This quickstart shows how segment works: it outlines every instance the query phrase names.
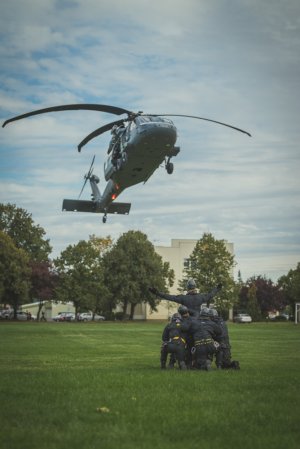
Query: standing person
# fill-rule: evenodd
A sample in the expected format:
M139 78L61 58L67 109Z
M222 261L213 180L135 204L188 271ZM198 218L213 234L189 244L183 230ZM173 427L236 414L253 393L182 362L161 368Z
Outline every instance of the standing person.
M171 318L171 322L167 324L163 331L162 338L161 355L160 359L161 363L161 369L165 369L168 355L169 354L174 357L174 359L178 361L179 367L180 369L184 370L186 369L185 358L185 354L186 342L182 335L181 327L182 319L179 313L175 313Z
M187 291L186 295L173 295L167 294L160 292L155 288L149 288L150 292L163 299L181 304L187 307L190 315L196 318L199 316L200 311L202 303L208 306L215 295L221 290L222 286L223 285L219 283L214 289L207 293L201 293L197 292L195 280L190 278L187 282Z

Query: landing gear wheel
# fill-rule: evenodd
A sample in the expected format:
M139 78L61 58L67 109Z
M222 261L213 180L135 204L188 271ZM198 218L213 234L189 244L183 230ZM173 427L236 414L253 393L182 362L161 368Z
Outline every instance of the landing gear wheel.
M173 163L169 162L166 164L166 169L168 174L172 174L174 169L174 167Z

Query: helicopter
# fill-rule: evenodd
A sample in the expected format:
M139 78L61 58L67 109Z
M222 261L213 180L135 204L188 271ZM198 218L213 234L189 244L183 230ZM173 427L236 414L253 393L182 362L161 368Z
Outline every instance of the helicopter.
M107 158L104 164L104 176L107 183L102 195L98 187L99 177L93 174L94 155L89 171L84 177L84 183L78 199L63 199L62 211L69 211L103 213L103 224L107 219L107 214L129 214L131 203L115 202L116 198L126 189L141 182L146 183L158 167L163 163L168 174L173 174L174 165L171 159L180 153L180 147L176 146L177 130L173 122L169 117L185 117L203 120L231 128L235 130L251 136L247 131L225 123L202 117L180 114L144 114L143 111L134 112L116 106L96 104L71 104L67 105L55 106L37 110L13 117L5 121L1 127L5 127L8 123L39 114L71 110L85 110L103 112L120 116L126 114L127 116L101 126L85 137L78 145L79 153L88 142L106 132L110 130L112 135L107 152ZM91 192L91 200L81 200L80 197L87 181L90 182Z

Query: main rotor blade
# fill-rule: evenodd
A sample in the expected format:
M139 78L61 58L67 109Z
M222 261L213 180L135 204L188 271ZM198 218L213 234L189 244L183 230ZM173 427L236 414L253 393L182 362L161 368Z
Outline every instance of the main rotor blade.
M5 127L8 123L25 118L36 115L51 112L71 110L87 110L103 112L111 113L116 115L120 115L125 113L129 115L133 114L132 112L125 109L108 105L92 104L70 104L68 105L56 106L37 110L20 115L7 120L3 123L2 127Z
M196 116L177 114L144 114L142 115L151 116L155 116L153 117L160 116L172 116L193 118L211 122L225 126L233 129L246 134L251 137L251 134L246 131L228 124L214 120L206 118Z
M88 143L91 140L96 137L113 128L114 125L121 125L126 120L119 120L107 124L97 129L91 133L86 137L82 140L78 146L78 152L80 152L82 147Z

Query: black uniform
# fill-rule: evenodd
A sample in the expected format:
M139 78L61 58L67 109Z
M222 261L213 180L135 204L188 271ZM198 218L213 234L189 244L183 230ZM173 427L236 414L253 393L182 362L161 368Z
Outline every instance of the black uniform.
M193 317L189 316L183 316L182 319L182 324L181 328L182 336L186 342L185 358L185 362L188 369L191 369L193 364L192 355L192 349L194 346L194 340L192 335L190 331L186 330L189 329L191 324L194 319Z
M188 308L190 315L191 315L197 318L199 315L201 309L201 305L205 304L209 305L213 297L221 290L222 286L220 284L209 292L204 294L202 293L198 293L195 291L191 291L184 295L172 295L163 293L154 288L149 289L152 293L163 299L184 305Z
M161 359L161 367L162 369L166 368L167 357L169 353L175 357L178 362L180 369L186 369L185 359L186 345L186 341L183 335L181 328L181 319L177 319L170 322L164 329L162 336Z
M209 370L211 367L211 363L210 358L218 351L219 341L222 335L222 330L220 326L216 323L210 320L209 317L200 316L196 319L191 321L188 326L184 326L184 330L191 333L194 340L195 354L195 368L202 370Z
M233 360L232 361L231 348L227 324L221 317L217 316L218 317L214 317L214 321L221 327L222 331L222 335L220 341L220 348L216 356L216 364L218 368L227 369L234 369L239 370L240 366L239 361Z
M218 317L214 317L214 322L215 322L220 326L222 330L222 334L220 340L219 339L220 345L220 347L218 352L216 355L216 364L218 368L229 368L231 363L231 345L230 345L228 329L226 322L224 321L222 317L216 316Z

